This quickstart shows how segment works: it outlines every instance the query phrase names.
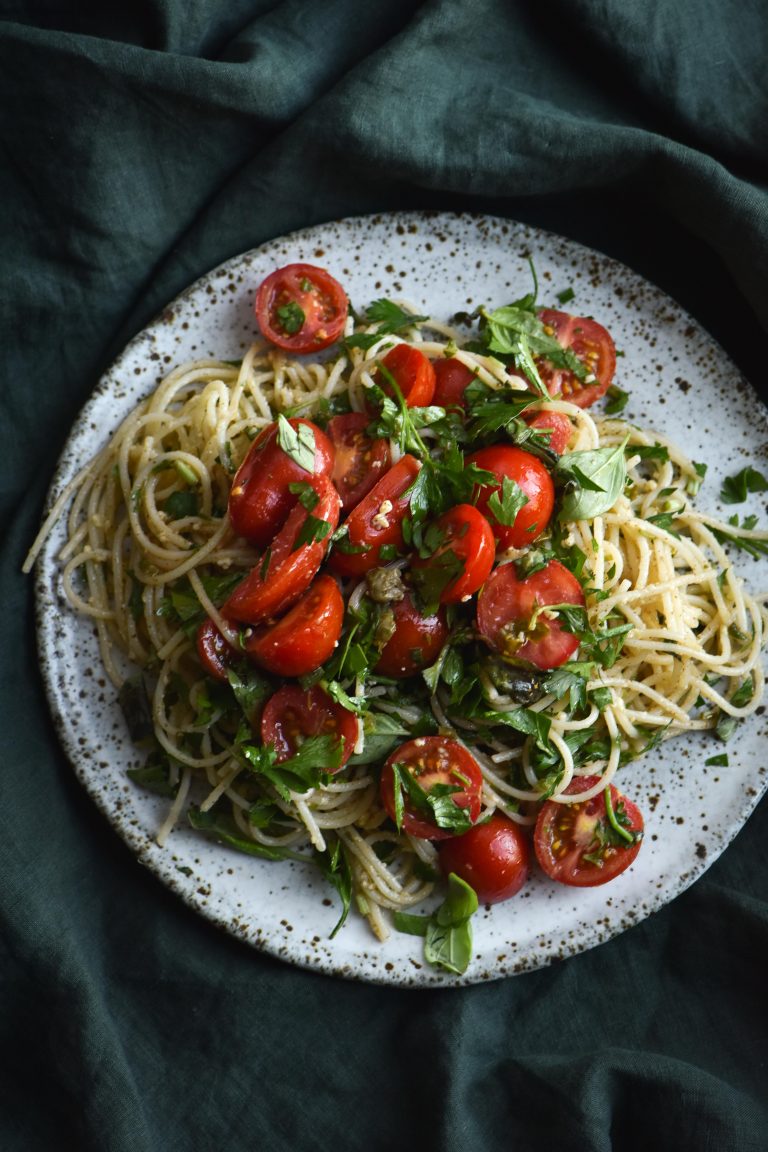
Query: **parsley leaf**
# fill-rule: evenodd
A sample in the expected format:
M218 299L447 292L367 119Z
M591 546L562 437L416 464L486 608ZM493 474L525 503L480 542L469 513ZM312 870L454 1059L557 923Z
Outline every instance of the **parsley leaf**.
M768 491L768 479L749 465L736 474L725 479L721 488L720 497L723 502L728 504L741 503L745 501L750 493L759 493Z

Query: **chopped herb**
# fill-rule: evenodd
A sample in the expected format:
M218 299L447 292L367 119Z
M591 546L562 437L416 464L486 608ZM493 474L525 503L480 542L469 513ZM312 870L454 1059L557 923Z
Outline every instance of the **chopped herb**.
M301 331L306 319L304 311L294 299L276 309L276 315L280 326L285 333L291 335L295 334Z
M750 493L759 493L768 491L768 479L749 465L736 474L725 479L721 488L720 497L723 502L728 504L741 503L745 501Z
M277 441L280 447L292 460L309 473L314 473L315 451L315 439L313 430L307 423L300 423L295 429L282 414L278 414L277 421L278 426Z

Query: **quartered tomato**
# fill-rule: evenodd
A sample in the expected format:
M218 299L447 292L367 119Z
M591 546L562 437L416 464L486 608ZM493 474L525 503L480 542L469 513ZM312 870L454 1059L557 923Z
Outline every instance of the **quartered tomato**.
M341 498L343 511L348 512L359 503L391 465L391 454L388 440L381 438L371 439L365 431L371 420L365 413L349 413L333 417L327 425L327 433L333 445L335 456L332 478Z
M228 618L251 624L260 624L288 610L309 587L325 556L331 535L338 522L340 507L339 495L329 479L312 478L310 482L320 498L310 513L302 504L297 504L290 513L282 529L263 558L235 589L223 606L222 614ZM301 543L303 534L312 538Z
M521 549L529 545L544 531L551 517L554 505L554 485L550 474L544 464L535 456L516 446L500 444L481 449L468 457L466 463L473 464L496 475L499 483L480 486L476 502L478 509L487 517L500 547ZM494 512L489 502L495 493L501 501L504 495L503 484L505 478L515 483L523 492L527 499L510 523L502 523L498 511Z
M523 579L518 578L514 563L502 564L492 574L477 597L477 622L479 630L486 641L504 656L530 662L542 670L558 667L571 657L580 645L577 637L563 628L556 614L538 613L533 621L537 609L558 604L585 605L584 593L576 577L557 560L551 560L546 566Z
M435 370L432 363L419 349L405 343L401 343L392 348L383 358L381 362L383 370L376 373L376 381L385 393L392 394L391 377L397 385L407 407L427 406L431 404L435 389Z
M209 676L222 681L227 681L227 668L237 654L235 650L211 619L207 618L198 628L196 635L196 647L199 658L204 670Z
M435 662L449 634L449 629L442 608L435 614L421 615L409 592L402 600L390 604L394 619L394 632L383 649L375 667L375 673L386 677L399 678L414 675Z
M316 352L326 347L338 339L344 328L348 311L347 297L341 285L325 270L306 263L294 263L278 269L265 279L257 291L255 309L257 321L264 337L276 346L297 354Z
M442 736L424 736L407 742L390 755L382 770L380 786L382 802L391 819L397 821L396 785L394 765L398 765L412 777L422 791L428 794L437 787L440 791L455 788L450 794L450 804L465 811L466 815L473 824L480 815L483 779L480 767L471 755L458 741ZM433 811L428 805L425 809L415 805L405 792L402 796L402 829L410 835L430 840L441 840L457 834L449 818L446 822L447 826L439 826Z
M476 374L457 358L450 357L437 359L432 361L436 380L433 403L445 408L463 408L465 404L465 398L464 394L468 385L476 378Z
M589 374L586 380L582 381L571 371L554 367L547 360L537 360L537 369L551 396L559 396L583 408L588 407L605 394L612 381L616 365L615 345L608 331L600 324L589 318L577 317L559 310L542 310L538 315L545 326L564 348L569 348L584 364Z
M341 544L334 547L329 560L332 570L343 576L360 576L372 568L381 565L381 548L386 545L400 550L403 546L402 522L408 513L410 505L408 493L420 469L420 463L413 455L406 454L379 479L371 491L355 506L345 522L347 533ZM346 547L357 551L343 551Z
M263 711L261 721L261 736L263 743L274 745L279 763L293 756L307 737L330 734L338 737L342 742L342 767L351 756L358 738L358 721L354 714L335 701L318 685L305 690L297 684L288 684L279 689L268 701Z
M297 677L306 675L320 667L332 654L341 633L344 614L344 602L336 580L326 574L317 577L297 603L275 623L252 633L245 641L245 650L248 656L268 671L278 676Z
M271 423L259 433L234 478L228 502L228 512L234 531L258 547L266 547L285 522L290 511L297 504L298 496L290 490L290 485L318 477L330 476L334 463L334 450L331 441L319 427L306 419L292 419L287 422L296 430L302 426L313 433L315 446L313 474L307 471L282 449L278 441L278 423Z
M530 844L528 835L520 826L503 815L496 813L487 821L476 825L463 834L443 842L440 847L440 865L445 874L455 873L475 891L481 904L493 904L509 899L519 891L528 879L530 867Z
M549 877L567 885L589 887L608 882L625 870L635 859L640 849L644 824L642 813L611 784L609 789L614 825L609 819L605 788L589 799L572 803L564 803L553 800L546 801L539 812L534 833L534 850L539 864ZM573 796L599 785L598 776L574 777L564 795ZM622 832L615 831L615 823Z
M425 559L417 558L412 563L415 581L418 574L430 572L441 586L446 576L451 577L440 592L439 601L444 604L460 602L470 597L482 586L492 569L495 557L496 545L491 526L485 516L473 505L461 504L450 509L438 519L435 527L441 541L431 556Z
M522 418L528 425L536 431L543 434L549 434L548 445L549 449L558 455L562 455L570 440L573 430L573 426L570 420L564 413L545 409L532 413L524 413Z

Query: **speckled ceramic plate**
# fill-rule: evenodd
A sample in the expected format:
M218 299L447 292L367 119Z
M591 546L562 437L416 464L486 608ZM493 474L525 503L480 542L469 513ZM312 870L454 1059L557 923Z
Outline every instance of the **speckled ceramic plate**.
M766 717L761 713L745 724L728 747L728 768L707 767L703 762L718 749L698 738L680 740L622 771L622 788L639 803L647 818L647 839L633 868L604 888L581 890L558 886L537 875L515 900L476 915L473 962L461 979L425 967L419 938L396 934L380 945L354 916L334 939L328 939L338 913L334 898L311 867L256 861L210 843L185 827L177 828L164 851L153 842L165 805L127 782L126 769L141 759L130 745L114 694L101 672L90 626L71 614L61 594L55 560L61 532L50 538L38 568L39 644L50 700L65 748L84 787L140 859L197 911L244 941L289 962L331 974L396 985L431 986L469 984L531 970L603 942L652 913L687 887L731 841L757 802L765 786ZM346 220L290 235L230 261L197 282L136 337L100 383L73 430L52 488L52 499L80 465L98 449L123 415L178 361L203 356L238 358L255 335L252 307L255 286L278 265L303 260L324 265L343 283L358 308L383 294L407 299L421 311L442 319L482 303L501 305L530 289L529 253L535 259L542 303L554 303L562 289L574 289L573 311L596 315L611 329L622 352L616 382L631 392L626 418L677 438L693 458L709 462L710 471L698 503L715 511L721 476L750 462L765 469L768 428L765 410L721 350L674 302L622 265L564 239L504 220L466 215L404 214ZM767 566L744 558L740 565L753 591L768 586Z

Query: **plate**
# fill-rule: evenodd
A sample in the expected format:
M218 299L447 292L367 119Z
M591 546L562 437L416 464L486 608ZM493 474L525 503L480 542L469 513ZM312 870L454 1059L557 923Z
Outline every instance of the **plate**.
M178 827L163 850L153 842L166 805L128 782L125 770L140 761L129 740L113 690L103 675L90 626L71 612L60 591L55 556L64 534L62 525L48 539L37 568L38 636L43 675L62 742L80 782L139 859L194 909L244 942L293 964L329 974L385 984L422 987L472 984L535 969L602 943L659 909L694 881L726 847L756 805L765 786L764 751L768 727L765 716L753 716L728 747L728 768L706 767L713 745L696 735L665 744L662 752L621 770L621 786L647 815L646 841L633 867L608 886L582 890L556 885L537 875L515 900L478 913L474 919L474 959L462 978L423 965L420 939L394 932L385 944L374 940L366 923L353 915L336 938L328 939L338 914L335 898L311 866L257 861L209 842L186 827ZM673 437L694 458L710 465L697 505L722 516L716 503L722 477L749 463L764 469L768 429L765 410L719 346L670 298L619 263L560 237L506 220L466 214L406 213L346 219L286 236L224 263L190 287L130 343L97 387L72 430L51 489L51 501L83 462L95 453L119 421L176 362L206 356L234 359L244 352L256 332L251 308L256 285L275 267L295 260L321 264L342 282L357 308L384 294L407 300L421 312L444 320L480 304L501 305L531 289L530 256L534 259L541 301L554 304L559 292L573 290L572 311L596 315L611 331L621 352L616 382L631 393L625 418ZM739 565L753 591L768 586L768 565L745 558Z

